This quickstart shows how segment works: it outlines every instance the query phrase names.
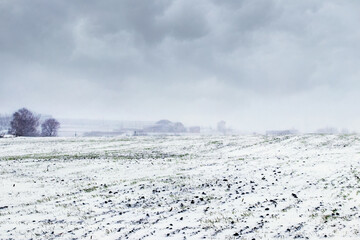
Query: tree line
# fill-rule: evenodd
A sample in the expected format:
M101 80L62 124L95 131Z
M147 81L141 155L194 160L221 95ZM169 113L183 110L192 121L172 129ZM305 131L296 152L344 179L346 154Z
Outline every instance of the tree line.
M11 134L17 136L25 136L32 137L39 136L50 137L57 136L58 130L60 127L60 123L54 118L48 118L41 122L40 120L41 116L32 112L26 108L22 108L17 111L11 116L0 116L0 128L7 129L8 134ZM41 131L38 130L41 125Z

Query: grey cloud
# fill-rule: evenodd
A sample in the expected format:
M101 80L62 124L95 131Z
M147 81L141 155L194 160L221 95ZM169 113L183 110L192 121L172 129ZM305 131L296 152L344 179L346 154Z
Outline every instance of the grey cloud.
M257 112L277 112L276 103L283 110L279 115L292 112L286 102L290 102L306 115L312 114L334 100L330 96L335 93L350 102L358 98L352 89L359 89L359 77L360 31L358 27L360 3L356 1L284 1L266 0L216 1L164 0L148 1L132 0L91 1L0 0L0 68L2 75L0 81L0 106L5 112L29 103L41 111L52 111L56 114L70 116L78 114L89 118L95 111L113 118L130 117L155 119L168 113L169 117L200 120L205 123L215 121L220 113L236 124L238 117L247 114L249 119L258 118ZM308 105L317 100L317 96L324 98L312 111L305 110ZM114 102L123 108L114 114ZM350 115L351 108L345 106L344 114ZM50 103L59 105L58 109L51 109ZM7 91L8 87L17 91ZM49 98L48 104L42 103ZM91 106L85 107L89 101Z

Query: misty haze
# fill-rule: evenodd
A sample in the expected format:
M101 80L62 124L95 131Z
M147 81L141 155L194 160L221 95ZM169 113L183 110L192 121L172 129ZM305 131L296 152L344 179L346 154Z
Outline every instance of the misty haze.
M352 0L293 0L231 0L227 1L205 0L157 0L151 1L129 0L90 1L0 0L0 239L311 239L360 239L360 113L356 104L360 101L360 27L360 2Z

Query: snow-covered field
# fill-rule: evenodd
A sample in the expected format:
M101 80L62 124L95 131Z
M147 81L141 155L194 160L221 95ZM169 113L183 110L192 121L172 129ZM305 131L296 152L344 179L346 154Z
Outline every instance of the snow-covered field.
M256 136L141 137L127 138L28 138L0 139L0 239L74 239L161 239L168 237L175 239L291 239L296 238L315 239L322 238L345 239L360 239L360 138L356 135L301 135L276 137Z

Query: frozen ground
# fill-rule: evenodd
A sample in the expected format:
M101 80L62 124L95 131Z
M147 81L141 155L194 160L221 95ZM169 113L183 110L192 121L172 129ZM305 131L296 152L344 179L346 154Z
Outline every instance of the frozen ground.
M168 237L175 239L290 239L294 238L315 239L322 238L345 239L360 239L360 141L359 136L311 135L287 137L244 136L230 137L176 137L156 138L152 137L118 138L30 138L0 139L0 239L77 239L161 239Z

